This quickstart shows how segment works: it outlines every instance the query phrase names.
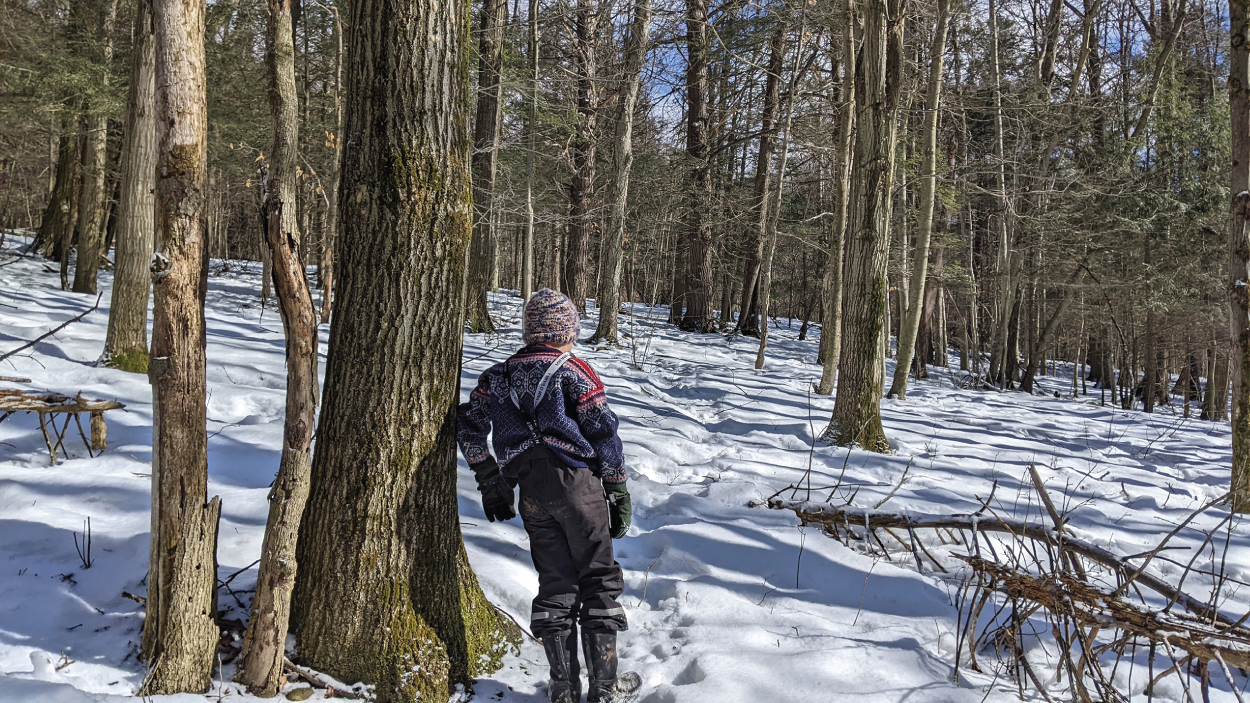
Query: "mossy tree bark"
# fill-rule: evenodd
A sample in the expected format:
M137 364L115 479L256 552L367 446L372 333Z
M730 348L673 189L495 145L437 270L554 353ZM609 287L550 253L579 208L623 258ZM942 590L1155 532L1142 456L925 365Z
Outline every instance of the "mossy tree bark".
M274 282L286 340L287 390L283 447L278 473L268 497L269 509L255 595L236 678L257 696L272 697L278 693L282 676L292 592L297 574L297 537L310 488L311 446L316 415L317 371L317 316L305 270L297 229L296 206L298 124L291 0L269 0L266 39L266 56L270 105L274 128L266 187L267 241L273 263Z
M216 580L215 547L221 506L218 498L207 501L207 462L204 304L207 278L205 227L207 160L204 36L204 3L193 0L157 0L153 3L157 139L158 143L155 191L155 229L159 247L151 266L154 288L154 318L149 376L153 389L152 535L143 649L151 670L141 695L205 691L209 688L219 632L213 610Z
M455 686L493 668L520 634L488 604L469 565L460 532L456 490L455 432L467 258L472 222L468 129L468 3L464 0L363 0L351 4L347 39L344 150L342 165L336 305L343 312L332 319L324 398L312 471L312 489L301 527L293 621L302 661L341 680L374 683L379 701L447 700Z
M148 368L147 315L151 283L148 267L154 245L154 207L153 192L155 172L156 125L154 119L154 38L152 32L151 0L137 0L132 38L131 72L127 115L120 164L121 177L117 222L115 273L103 359L109 366L136 373L146 373Z
M471 331L491 333L494 329L487 302L487 294L491 287L491 274L496 248L492 198L497 166L497 157L502 108L502 85L501 81L503 33L507 20L507 0L484 0L480 17L479 32L479 79L472 160L474 218L467 289L467 316Z
M98 101L87 99L83 120L86 133L85 146L82 156L82 188L78 203L79 234L77 247L78 253L72 291L95 294L97 287L97 273L102 254L101 247L107 207L105 201L108 114ZM80 17L85 29L93 24L93 20L101 21L102 41L91 58L100 67L103 83L108 84L108 68L112 60L113 50L112 37L117 11L117 0L106 0L101 7L101 17Z
M1228 266L1230 327L1233 345L1232 471L1231 490L1233 509L1240 512L1250 511L1250 4L1245 0L1230 0L1231 47L1229 65L1229 93L1231 126L1230 211L1228 239ZM1223 382L1220 374L1214 375Z
M892 135L901 90L903 55L903 15L906 0L869 0L863 6L863 41L855 83L857 115L848 232L843 314L843 346L840 354L838 388L833 417L824 435L842 446L856 444L868 450L884 452L889 449L880 417L880 404L884 382L884 360L888 305L887 263L890 207L895 144Z
M652 0L634 0L632 17L628 36L625 43L624 62L614 129L613 174L610 196L610 217L603 249L602 273L598 295L599 319L596 331L591 341L619 342L618 317L621 300L620 291L625 235L627 200L633 161L632 137L634 116L641 80L641 72L649 46L648 32L652 11Z

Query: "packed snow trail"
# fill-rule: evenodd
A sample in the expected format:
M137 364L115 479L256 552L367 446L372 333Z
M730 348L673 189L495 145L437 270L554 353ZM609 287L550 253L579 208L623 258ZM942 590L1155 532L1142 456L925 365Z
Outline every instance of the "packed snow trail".
M755 506L786 485L809 481L814 490L841 482L840 496L865 507L878 503L906 479L885 508L926 513L973 512L993 492L997 512L1044 520L1026 472L1035 462L1080 537L1127 555L1149 550L1193 509L1228 489L1229 426L1184 419L1167 408L1152 417L1074 399L957 389L942 368L910 387L908 401L882 401L883 421L896 452L885 456L813 442L831 416L833 399L812 395L818 335L801 342L785 323L771 331L767 368L753 370L756 340L684 334L663 323L668 310L637 305L621 322L624 346L575 348L600 373L621 423L636 518L629 536L615 543L625 574L629 631L620 638L621 668L642 674L641 703L884 702L1015 700L1015 684L1004 677L953 669L956 613L953 582L847 548L812 528L800 529L793 514ZM0 373L33 379L10 387L53 390L121 401L127 410L108 413L110 448L96 459L68 441L73 459L51 467L35 417L15 414L0 429L0 701L119 702L137 691L145 669L135 658L143 607L120 594L143 592L148 555L151 404L147 378L93 365L103 347L111 274L101 271L102 308L2 365ZM259 306L259 265L213 262L207 301L210 495L222 496L218 578L235 577L220 601L238 619L252 587L267 513L266 494L280 458L285 379L281 325L276 310ZM537 584L521 520L490 524L484 519L472 474L460 460L460 515L470 557L488 597L524 625ZM91 307L94 297L60 291L56 273L36 258L7 263L29 240L10 236L0 272L0 354ZM535 703L545 700L545 659L539 645L529 640L501 671L476 684L476 700ZM490 297L499 334L466 336L461 393L466 397L480 372L519 347L519 299L505 294ZM1227 554L1203 552L1194 565L1211 571L1222 557L1230 577L1250 582L1250 539L1236 531ZM1193 549L1219 517L1203 515L1174 542ZM94 565L84 570L73 542L91 517ZM227 665L213 693L244 701ZM1155 700L1183 700L1180 685L1173 676L1155 689ZM1068 393L1071 369L1068 377L1038 379L1046 393ZM1212 675L1212 700L1235 700L1219 673ZM1039 675L1053 674L1040 643L1029 650ZM1242 613L1250 602L1250 589L1240 589L1224 607ZM1191 578L1186 589L1203 598L1210 581ZM1136 701L1145 699L1141 672L1130 683ZM1180 568L1159 560L1159 574L1173 576ZM595 329L594 314L583 323L583 339ZM203 701L206 697L185 695L154 700ZM1116 681L1130 689L1125 666ZM322 326L323 369L328 327Z

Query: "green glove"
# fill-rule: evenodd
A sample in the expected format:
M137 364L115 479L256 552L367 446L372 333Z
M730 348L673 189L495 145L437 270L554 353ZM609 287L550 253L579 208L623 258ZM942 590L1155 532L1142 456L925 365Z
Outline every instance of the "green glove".
M632 514L632 508L630 496L626 484L622 483L604 483L604 489L609 511L609 531L612 539L619 539L624 537L627 533L631 524Z

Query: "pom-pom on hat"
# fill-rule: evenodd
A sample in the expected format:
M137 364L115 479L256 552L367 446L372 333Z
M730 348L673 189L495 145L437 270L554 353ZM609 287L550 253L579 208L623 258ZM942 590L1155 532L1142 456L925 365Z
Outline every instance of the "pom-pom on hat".
M522 332L526 346L538 344L553 346L560 346L576 342L580 332L580 320L578 312L571 300L563 294L548 288L544 288L532 294L524 306Z

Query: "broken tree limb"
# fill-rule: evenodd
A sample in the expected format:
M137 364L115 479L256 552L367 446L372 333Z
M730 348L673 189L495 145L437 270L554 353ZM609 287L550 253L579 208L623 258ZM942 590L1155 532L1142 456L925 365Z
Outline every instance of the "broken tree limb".
M92 312L98 309L102 297L102 292L91 308L68 320L46 333L15 349L0 355L0 362L24 350L32 347L41 341L53 335L73 323L79 321Z
M1238 628L1241 624L1208 604L1181 591L1165 581L1144 571L1143 567L1129 564L1130 557L1120 556L1104 548L1075 539L1070 533L1059 535L1052 526L977 513L963 514L931 515L883 512L857 507L840 508L829 504L773 498L769 502L769 508L791 510L806 524L820 524L835 535L839 529L852 526L873 530L880 528L913 529L947 529L972 531L974 536L979 533L998 533L1046 544L1057 551L1079 556L1118 574L1125 581L1132 581L1153 591L1205 621L1229 628Z
M1056 613L1064 613L1074 617L1085 626L1100 628L1113 627L1143 638L1181 649L1202 662L1220 661L1237 668L1250 668L1250 630L1239 626L1227 627L1213 626L1203 619L1183 613L1157 611L1101 590L1086 582L1065 573L1058 573L1042 578L974 556L954 555L977 572L987 576L997 590L1010 596L1030 601Z
M350 689L342 688L333 684L311 669L293 663L290 659L284 656L283 663L285 668L308 681L313 687L327 690L332 692L333 697L347 699L361 699L360 695Z

